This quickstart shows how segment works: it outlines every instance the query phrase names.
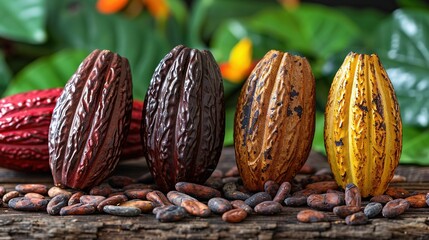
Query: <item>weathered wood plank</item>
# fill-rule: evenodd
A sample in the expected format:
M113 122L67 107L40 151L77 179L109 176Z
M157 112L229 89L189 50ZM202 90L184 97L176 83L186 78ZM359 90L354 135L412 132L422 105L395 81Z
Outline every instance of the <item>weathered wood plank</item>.
M307 224L297 222L296 215L299 211L306 208L295 208L285 207L280 215L269 216L252 215L240 224L230 224L223 222L219 216L213 215L208 218L187 217L184 221L176 223L159 223L152 214L143 214L136 218L119 217L102 214L97 214L85 216L53 216L43 213L35 213L19 212L3 207L0 211L0 239L142 239L274 239L319 239L323 238L340 239L429 239L429 208L411 209L396 219L387 219L380 217L370 220L369 224L362 226L349 226L345 224L344 220L337 217L332 213L327 213L331 222ZM407 177L408 181L403 183L395 183L391 185L401 187L411 191L429 192L429 167L403 166L398 167L397 173ZM50 174L24 174L8 170L0 169L0 184L11 190L17 183L28 182L38 182L52 186L52 179ZM148 171L144 160L140 159L121 163L115 174L137 177ZM232 149L225 149L218 168L225 171L234 165L234 158ZM325 158L313 152L308 162L319 169L329 167Z

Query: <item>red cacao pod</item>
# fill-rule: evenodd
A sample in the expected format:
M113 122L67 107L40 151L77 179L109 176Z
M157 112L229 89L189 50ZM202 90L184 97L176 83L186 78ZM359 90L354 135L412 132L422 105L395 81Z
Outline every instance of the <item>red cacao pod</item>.
M53 88L55 89L35 90L16 94L0 99L0 167L25 172L49 172L48 132L53 110L58 99L63 89L61 88ZM138 100L133 100L132 118L130 128L127 138L122 150L121 159L125 160L144 156L143 152L140 135L143 102Z
M161 190L166 191L174 188L176 182L182 181L202 183L209 177L216 167L220 156L223 144L225 120L225 114L223 94L223 84L219 68L210 52L193 49L182 46L177 46L161 60L152 77L144 103L142 126L142 140L146 159L150 170L157 184Z
M21 171L35 172L42 171L49 171L48 136L49 125L51 120L52 112L58 98L62 92L62 88L30 91L6 97L0 100L0 167Z
M48 143L50 156L49 161L55 185L60 186L65 186L78 189L86 189L99 184L111 174L117 165L121 152L122 146L125 141L130 125L132 105L132 80L128 60L108 50L94 50L82 63L76 72L67 83L54 109L49 130Z

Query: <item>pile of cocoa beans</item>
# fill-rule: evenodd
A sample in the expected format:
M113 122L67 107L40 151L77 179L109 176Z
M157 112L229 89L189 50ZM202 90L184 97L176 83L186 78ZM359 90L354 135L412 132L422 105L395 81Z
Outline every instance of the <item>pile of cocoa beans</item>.
M311 175L306 175L300 178L296 178L291 182L285 182L278 184L273 181L266 181L263 192L249 192L243 187L236 166L225 172L216 169L211 177L202 185L186 182L178 182L175 186L176 190L165 194L157 189L150 174L146 174L136 180L126 176L112 176L105 182L87 191L81 191L51 187L41 184L17 184L14 190L7 191L4 187L0 186L1 203L9 208L20 211L45 211L51 215L81 215L103 213L114 215L130 217L153 213L159 222L174 222L192 216L201 218L218 215L226 222L235 223L240 222L253 214L266 215L280 214L290 207L299 207L303 209L296 216L298 221L308 223L332 220L326 212L332 212L340 218L345 219L345 223L349 225L359 225L368 223L368 219L378 217L394 218L405 212L410 207L415 208L428 207L429 201L429 193L410 192L401 188L390 187L384 195L375 196L363 202L358 188L353 184L348 184L345 190L341 190L333 179L332 173L323 169Z

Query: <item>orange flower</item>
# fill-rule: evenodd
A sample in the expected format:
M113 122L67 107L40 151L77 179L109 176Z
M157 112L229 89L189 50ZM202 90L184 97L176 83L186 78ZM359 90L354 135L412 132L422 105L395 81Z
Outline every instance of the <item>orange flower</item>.
M220 64L220 68L223 78L231 82L235 83L239 83L243 81L250 73L254 66L254 63L252 63L252 43L250 39L244 38L239 41L231 50L228 62Z
M100 13L109 14L115 13L121 10L127 5L128 1L129 0L98 0L96 4L96 7L97 9Z
M150 14L159 20L165 19L168 17L169 13L170 10L168 5L165 0L142 0L143 4L147 7Z

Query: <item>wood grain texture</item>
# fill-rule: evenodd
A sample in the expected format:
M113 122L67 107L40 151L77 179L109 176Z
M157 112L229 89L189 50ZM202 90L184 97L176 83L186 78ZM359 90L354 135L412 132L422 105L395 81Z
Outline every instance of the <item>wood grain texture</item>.
M54 179L55 184L80 189L84 189L97 185L112 173L119 159L122 147L128 132L131 118L132 104L132 80L128 60L107 50L95 50L86 58L76 72L67 83L54 109L49 132L50 165Z
M182 46L177 46L169 53L161 61L154 73L144 101L142 128L142 140L145 151L145 156L152 174L156 180L157 185L165 191L174 189L175 182L184 181L203 183L216 168L222 149L225 129L225 113L223 93L223 84L219 68L210 52L193 49Z
M376 55L369 55L350 53L346 58L337 73L331 87L325 112L325 145L329 162L337 182L344 187L349 183L353 183L358 186L363 197L382 194L386 189L399 162L402 145L402 125L400 117L399 107L393 87L384 69Z
M315 122L315 81L308 61L304 58L272 50L265 55L263 59L259 62L243 86L237 105L234 128L234 136L237 165L245 186L252 191L263 191L263 184L268 180L272 180L278 183L291 180L302 166L307 158L310 151L314 134Z

